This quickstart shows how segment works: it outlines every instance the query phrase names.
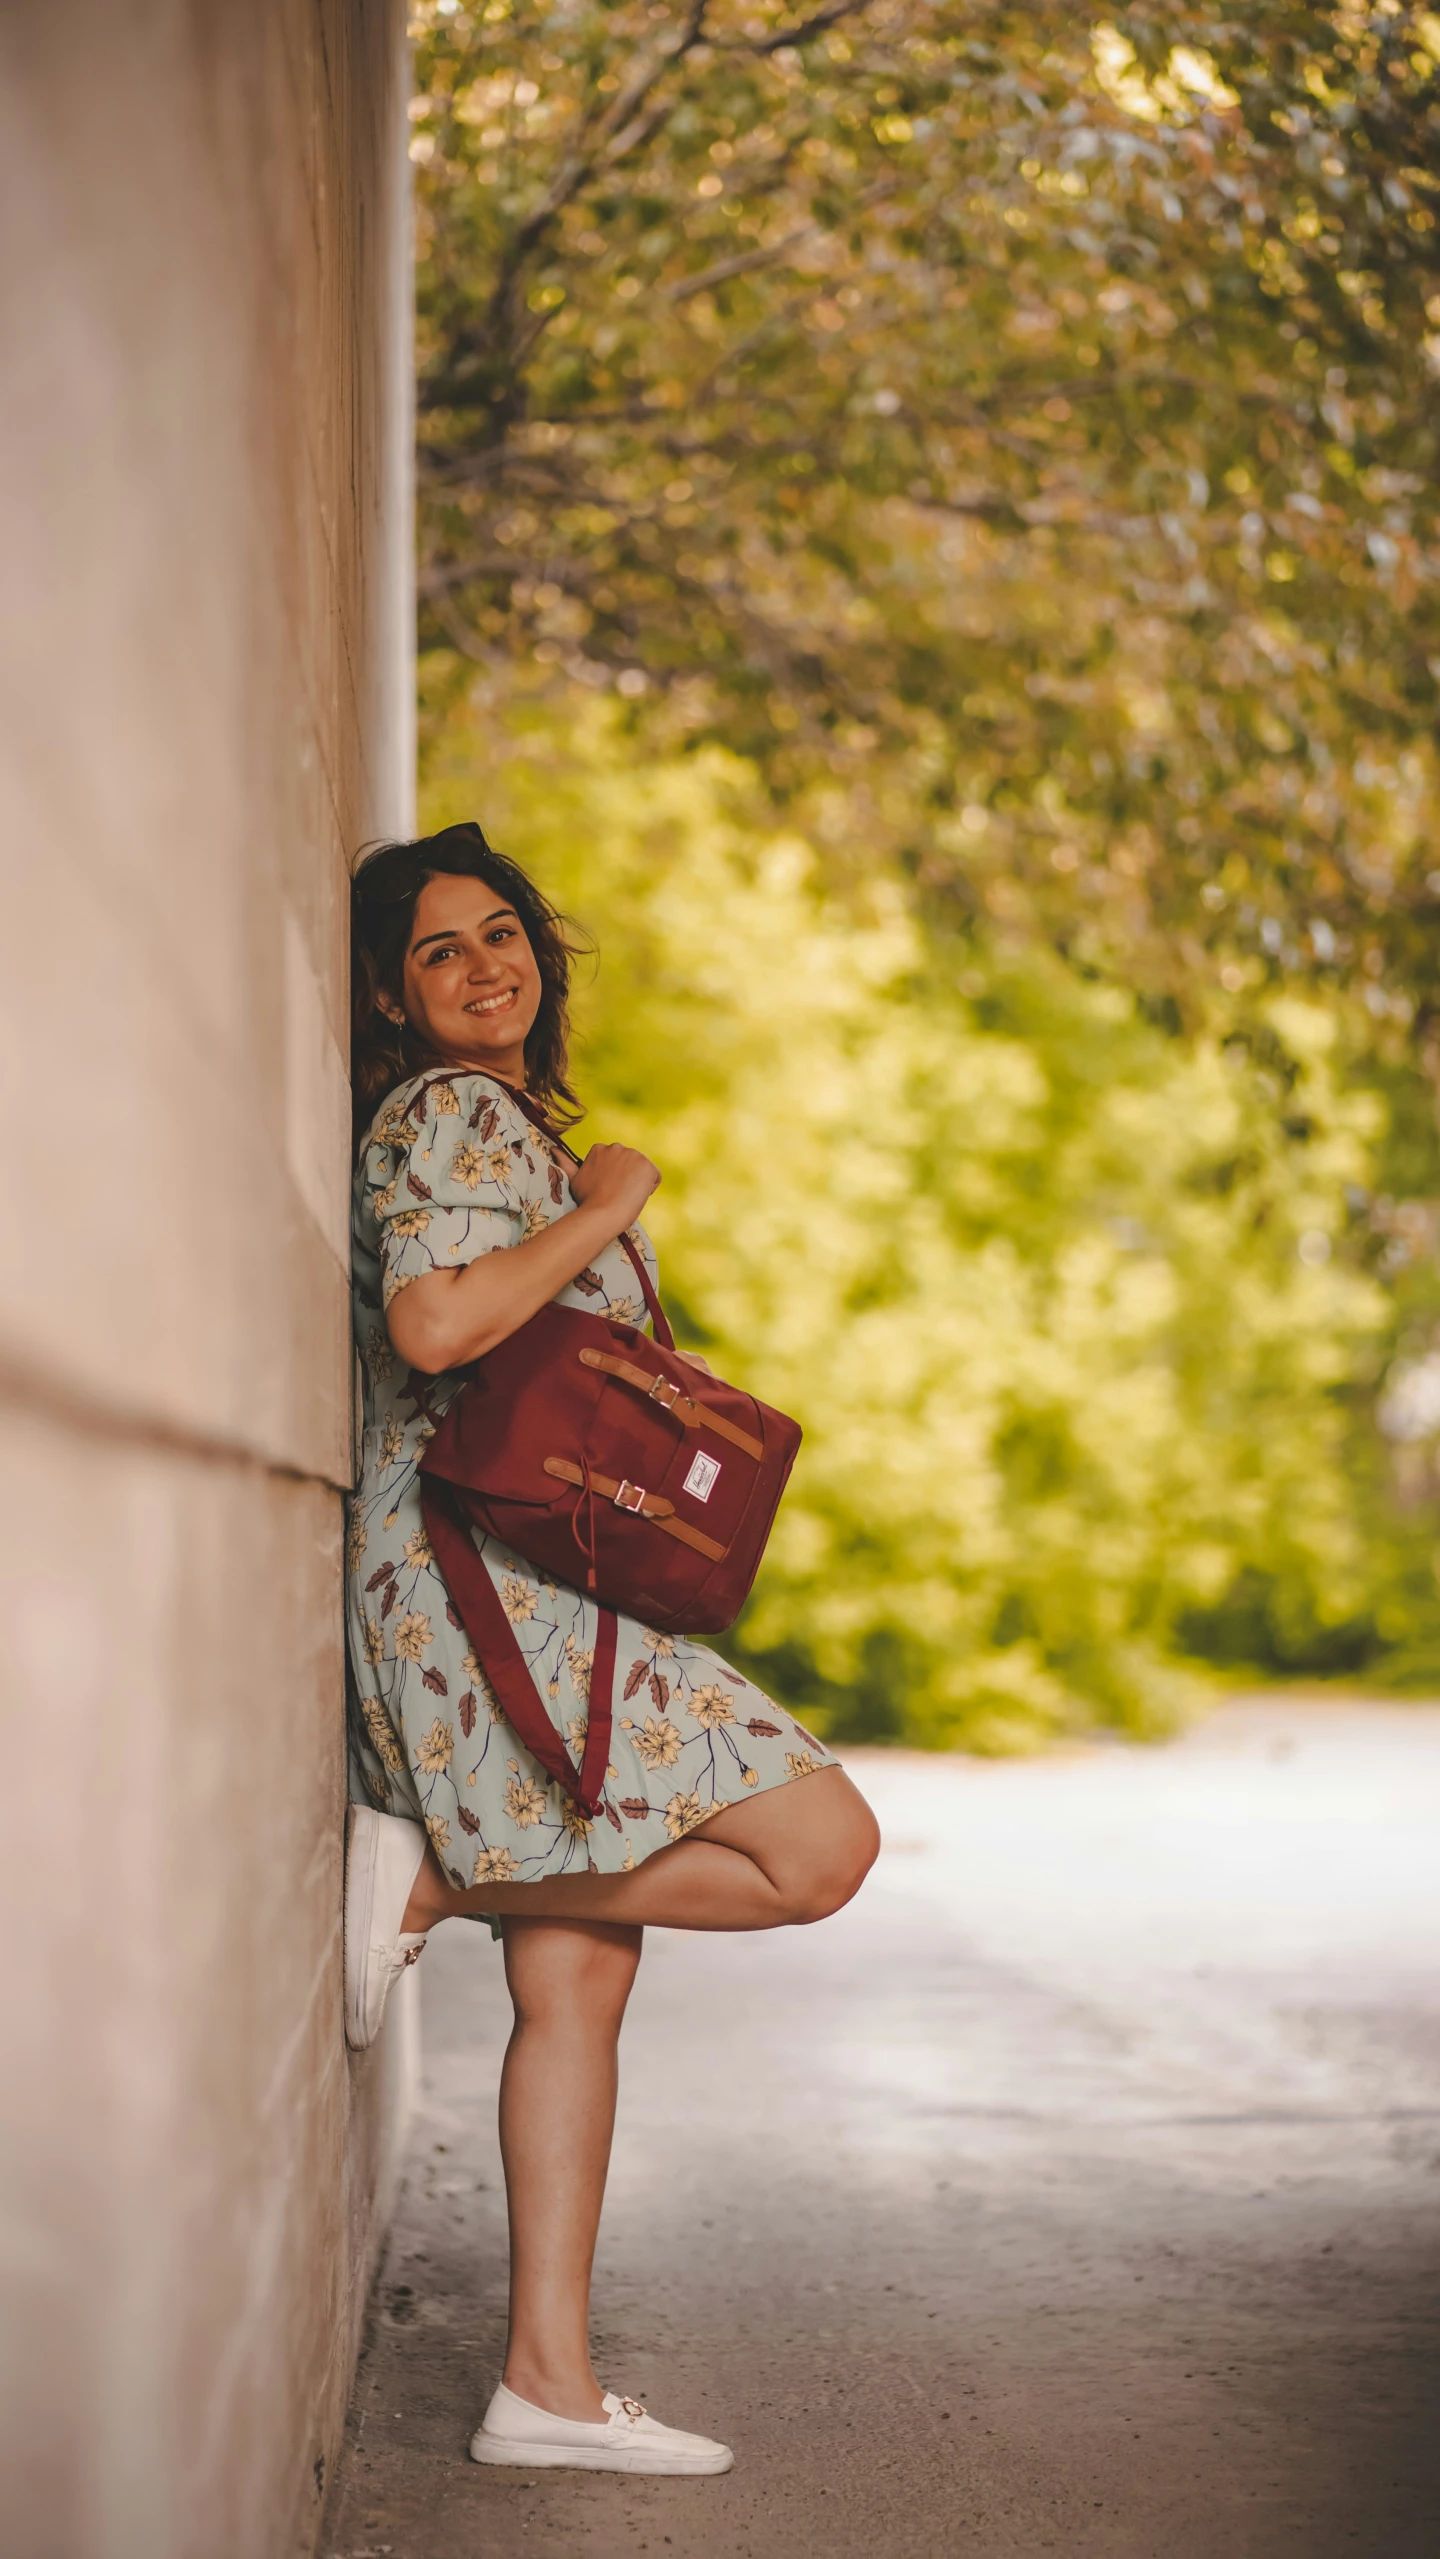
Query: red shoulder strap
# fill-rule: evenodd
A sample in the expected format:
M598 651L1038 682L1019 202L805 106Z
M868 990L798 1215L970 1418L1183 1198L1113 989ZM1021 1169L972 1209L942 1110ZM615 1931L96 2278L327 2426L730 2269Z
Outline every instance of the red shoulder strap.
M618 1238L633 1266L640 1283L647 1308L650 1314L656 1340L667 1350L675 1348L673 1332L665 1315L641 1254L627 1232Z
M665 1349L674 1349L673 1332L664 1313L642 1256L627 1234L621 1234L617 1239L629 1258L639 1279L645 1304L650 1315L656 1338ZM523 1115L574 1163L580 1161L561 1131L556 1128L542 1108L531 1096L515 1087L503 1086Z
M512 1727L530 1751L588 1819L596 1817L604 1789L611 1742L617 1621L612 1609L599 1609L595 1653L589 1686L587 1735L582 1765L578 1773L544 1707L485 1564L477 1550L448 1489L421 1474L423 1520L442 1575L479 1659Z

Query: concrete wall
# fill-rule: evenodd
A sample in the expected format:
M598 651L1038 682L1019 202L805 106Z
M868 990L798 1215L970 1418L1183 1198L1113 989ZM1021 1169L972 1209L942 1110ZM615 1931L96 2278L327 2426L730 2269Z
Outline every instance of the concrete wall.
M405 2098L411 2011L403 1999L386 2045L350 2064L341 2037L339 1925L344 1778L339 1561L353 1417L346 1289L345 871L355 843L410 819L408 282L403 11L398 0L74 0L0 14L0 232L6 238L0 464L4 761L0 777L4 1245L0 1252L0 1545L4 1758L0 1803L0 1976L5 1984L0 2537L8 2559L286 2559L311 2547L341 2423L367 2274Z

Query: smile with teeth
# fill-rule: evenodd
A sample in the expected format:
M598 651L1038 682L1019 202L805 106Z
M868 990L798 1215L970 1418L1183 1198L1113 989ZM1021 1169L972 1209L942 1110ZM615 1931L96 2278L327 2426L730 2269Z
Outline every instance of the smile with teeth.
M464 1008L468 1013L492 1013L513 1003L517 992L516 988L512 987L495 995L470 1001Z

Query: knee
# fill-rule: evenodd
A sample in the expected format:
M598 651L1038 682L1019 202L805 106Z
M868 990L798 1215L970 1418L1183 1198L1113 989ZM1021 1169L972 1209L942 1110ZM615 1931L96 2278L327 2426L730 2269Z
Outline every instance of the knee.
M644 1935L640 1929L579 1923L507 1920L505 1931L508 1983L518 2026L603 2031L619 2025L638 1967Z
M829 1841L813 1861L791 1879L784 1893L787 1924L810 1924L835 1914L853 1899L874 1864L881 1845L879 1827L871 1810L857 1795L855 1807L841 1837Z

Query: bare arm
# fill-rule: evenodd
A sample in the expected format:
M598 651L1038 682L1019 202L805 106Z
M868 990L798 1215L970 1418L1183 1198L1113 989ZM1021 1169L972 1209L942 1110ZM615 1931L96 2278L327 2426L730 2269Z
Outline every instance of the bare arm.
M524 1244L487 1253L462 1268L430 1272L393 1298L386 1319L390 1338L401 1360L424 1373L435 1374L482 1356L519 1328L633 1223L661 1178L655 1166L639 1151L614 1144L594 1147L569 1179L578 1204Z

